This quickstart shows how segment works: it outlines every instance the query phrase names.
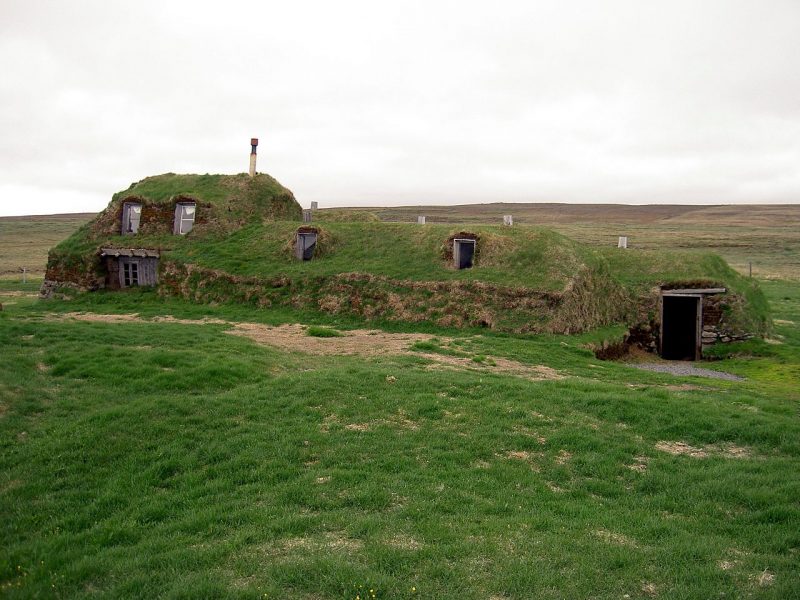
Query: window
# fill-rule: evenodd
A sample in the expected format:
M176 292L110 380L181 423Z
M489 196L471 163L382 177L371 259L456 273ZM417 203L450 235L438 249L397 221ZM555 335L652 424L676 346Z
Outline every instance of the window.
M134 262L127 263L123 263L123 271L124 287L134 286L138 286L139 282L138 263Z
M195 218L196 208L196 204L176 204L174 233L184 235L192 230Z
M141 219L142 205L138 203L133 203L127 202L123 204L122 221L122 228L121 233L124 235L132 235L137 233L138 231Z

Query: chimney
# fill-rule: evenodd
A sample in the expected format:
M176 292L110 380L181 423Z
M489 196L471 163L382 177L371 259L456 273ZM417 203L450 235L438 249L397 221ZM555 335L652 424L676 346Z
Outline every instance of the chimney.
M250 158L249 173L250 177L254 177L256 173L256 162L258 139L256 138L251 138L251 151Z

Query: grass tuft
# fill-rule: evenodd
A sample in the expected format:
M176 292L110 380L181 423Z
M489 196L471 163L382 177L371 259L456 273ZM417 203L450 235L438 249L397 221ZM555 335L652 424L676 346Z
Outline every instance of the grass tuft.
M326 338L338 337L342 337L343 333L337 330L328 327L318 326L313 325L308 327L306 331L306 335L313 337Z

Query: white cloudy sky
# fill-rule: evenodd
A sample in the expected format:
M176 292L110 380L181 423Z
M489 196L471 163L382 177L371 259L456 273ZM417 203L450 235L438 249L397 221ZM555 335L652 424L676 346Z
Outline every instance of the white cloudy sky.
M663 203L799 202L800 198L800 0L673 0L317 1L210 2L82 0L0 0L0 215L100 210L114 192L148 175L166 172L232 173L247 171L250 136L260 137L259 167L291 188L303 206L316 199L321 206L516 201Z

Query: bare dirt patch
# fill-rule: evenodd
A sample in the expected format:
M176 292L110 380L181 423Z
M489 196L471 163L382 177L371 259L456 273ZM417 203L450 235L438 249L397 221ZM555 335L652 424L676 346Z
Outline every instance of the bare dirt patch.
M407 413L401 409L396 412L385 417L362 423L349 423L342 426L346 431L365 432L369 431L381 426L386 426L398 429L415 430L419 429L420 424L409 417ZM320 428L323 433L329 433L332 425L340 426L341 424L337 416L332 414L324 418Z
M546 445L547 441L545 437L541 435L536 431L530 428L526 427L522 425L516 425L512 428L514 432L534 439L541 445Z
M692 446L683 442L676 442L660 441L655 444L655 449L674 455L686 455L695 458L704 458L708 456L707 452L701 448L695 447Z
M506 455L509 459L526 460L530 459L531 455L528 451L508 451Z
M627 468L633 471L641 473L646 472L647 468L648 457L644 456L638 456L634 458L634 463L627 465L626 464Z
M385 540L385 544L391 547L403 550L417 550L421 548L422 544L412 537L406 534L401 533L393 536Z
M310 537L298 537L279 540L262 545L257 548L257 553L273 556L283 556L295 554L300 551L304 552L325 550L342 552L350 554L360 551L363 547L363 542L357 539L349 538L342 532L326 532L320 536Z
M403 429L416 430L419 428L419 423L410 418L401 408L394 414L389 416L387 419L383 420L386 424Z
M654 583L647 582L643 582L641 586L641 591L645 594L649 596L657 596L657 589Z
M124 323L144 321L137 313L123 314L103 314L74 312L59 314L50 314L46 319L59 321L64 320L75 320L85 322L120 323Z
M752 455L752 450L747 447L738 446L733 444L719 444L706 445L702 447L695 447L680 441L660 441L655 444L655 449L674 455L685 455L694 458L706 458L712 456L719 456L727 458L735 458L739 459L750 458Z
M441 369L466 370L507 374L527 379L531 381L556 380L565 377L553 369L543 365L527 365L513 360L496 357L487 357L486 361L476 362L470 358L430 353L421 353L420 356L432 361L429 369Z
M324 355L355 355L368 356L401 354L409 351L411 346L417 341L428 341L435 336L423 334L401 333L389 333L378 330L358 330L342 331L342 336L321 338L306 335L307 326L297 324L288 324L275 327L256 323L230 323L235 327L226 333L246 337L258 343L269 345L288 351L299 351L307 354Z
M363 432L370 430L370 425L367 423L354 423L352 424L348 424L344 427L346 430Z
M524 462L535 472L540 472L541 468L536 462L536 458L541 458L541 453L534 453L522 450L511 450L501 454L495 454L496 457L516 461Z
M429 341L435 337L429 334L407 333L390 333L378 330L357 330L341 331L338 337L316 337L307 335L307 326L299 324L288 324L273 326L256 323L234 322L211 318L195 319L181 319L170 316L161 316L145 319L136 313L122 314L106 314L71 312L62 314L51 314L48 318L54 320L74 320L88 322L117 323L146 322L188 324L193 325L220 324L232 326L225 333L245 337L257 343L271 346L289 352L299 352L315 355L344 355L369 357L410 354L415 343ZM565 377L553 369L543 365L530 365L499 357L488 357L479 363L470 358L432 353L413 352L414 355L430 361L429 369L449 369L504 374L523 378L531 381L556 380ZM397 377L387 376L387 382L395 382ZM447 344L453 340L443 339Z
M567 463L573 457L572 453L562 449L559 453L555 458L555 463L559 465L563 465Z
M766 587L770 586L774 583L775 579L775 575L766 569L760 573L756 575L751 577L759 587Z
M142 322L171 323L196 325L217 324L229 324L228 321L212 318L205 317L201 319L180 319L169 315L161 316L156 316L150 319L146 319L142 317L137 313L117 314L107 314L76 312L70 312L61 314L50 314L47 320L74 320L86 322L119 323Z
M736 566L738 561L720 560L717 564L720 570L727 571L732 570Z
M675 391L679 392L688 391L711 391L713 388L704 387L691 384L682 384L674 385L669 384L661 386L655 386L670 391Z
M634 548L639 547L635 540L623 534L602 529L592 531L592 534L604 541L616 545Z

